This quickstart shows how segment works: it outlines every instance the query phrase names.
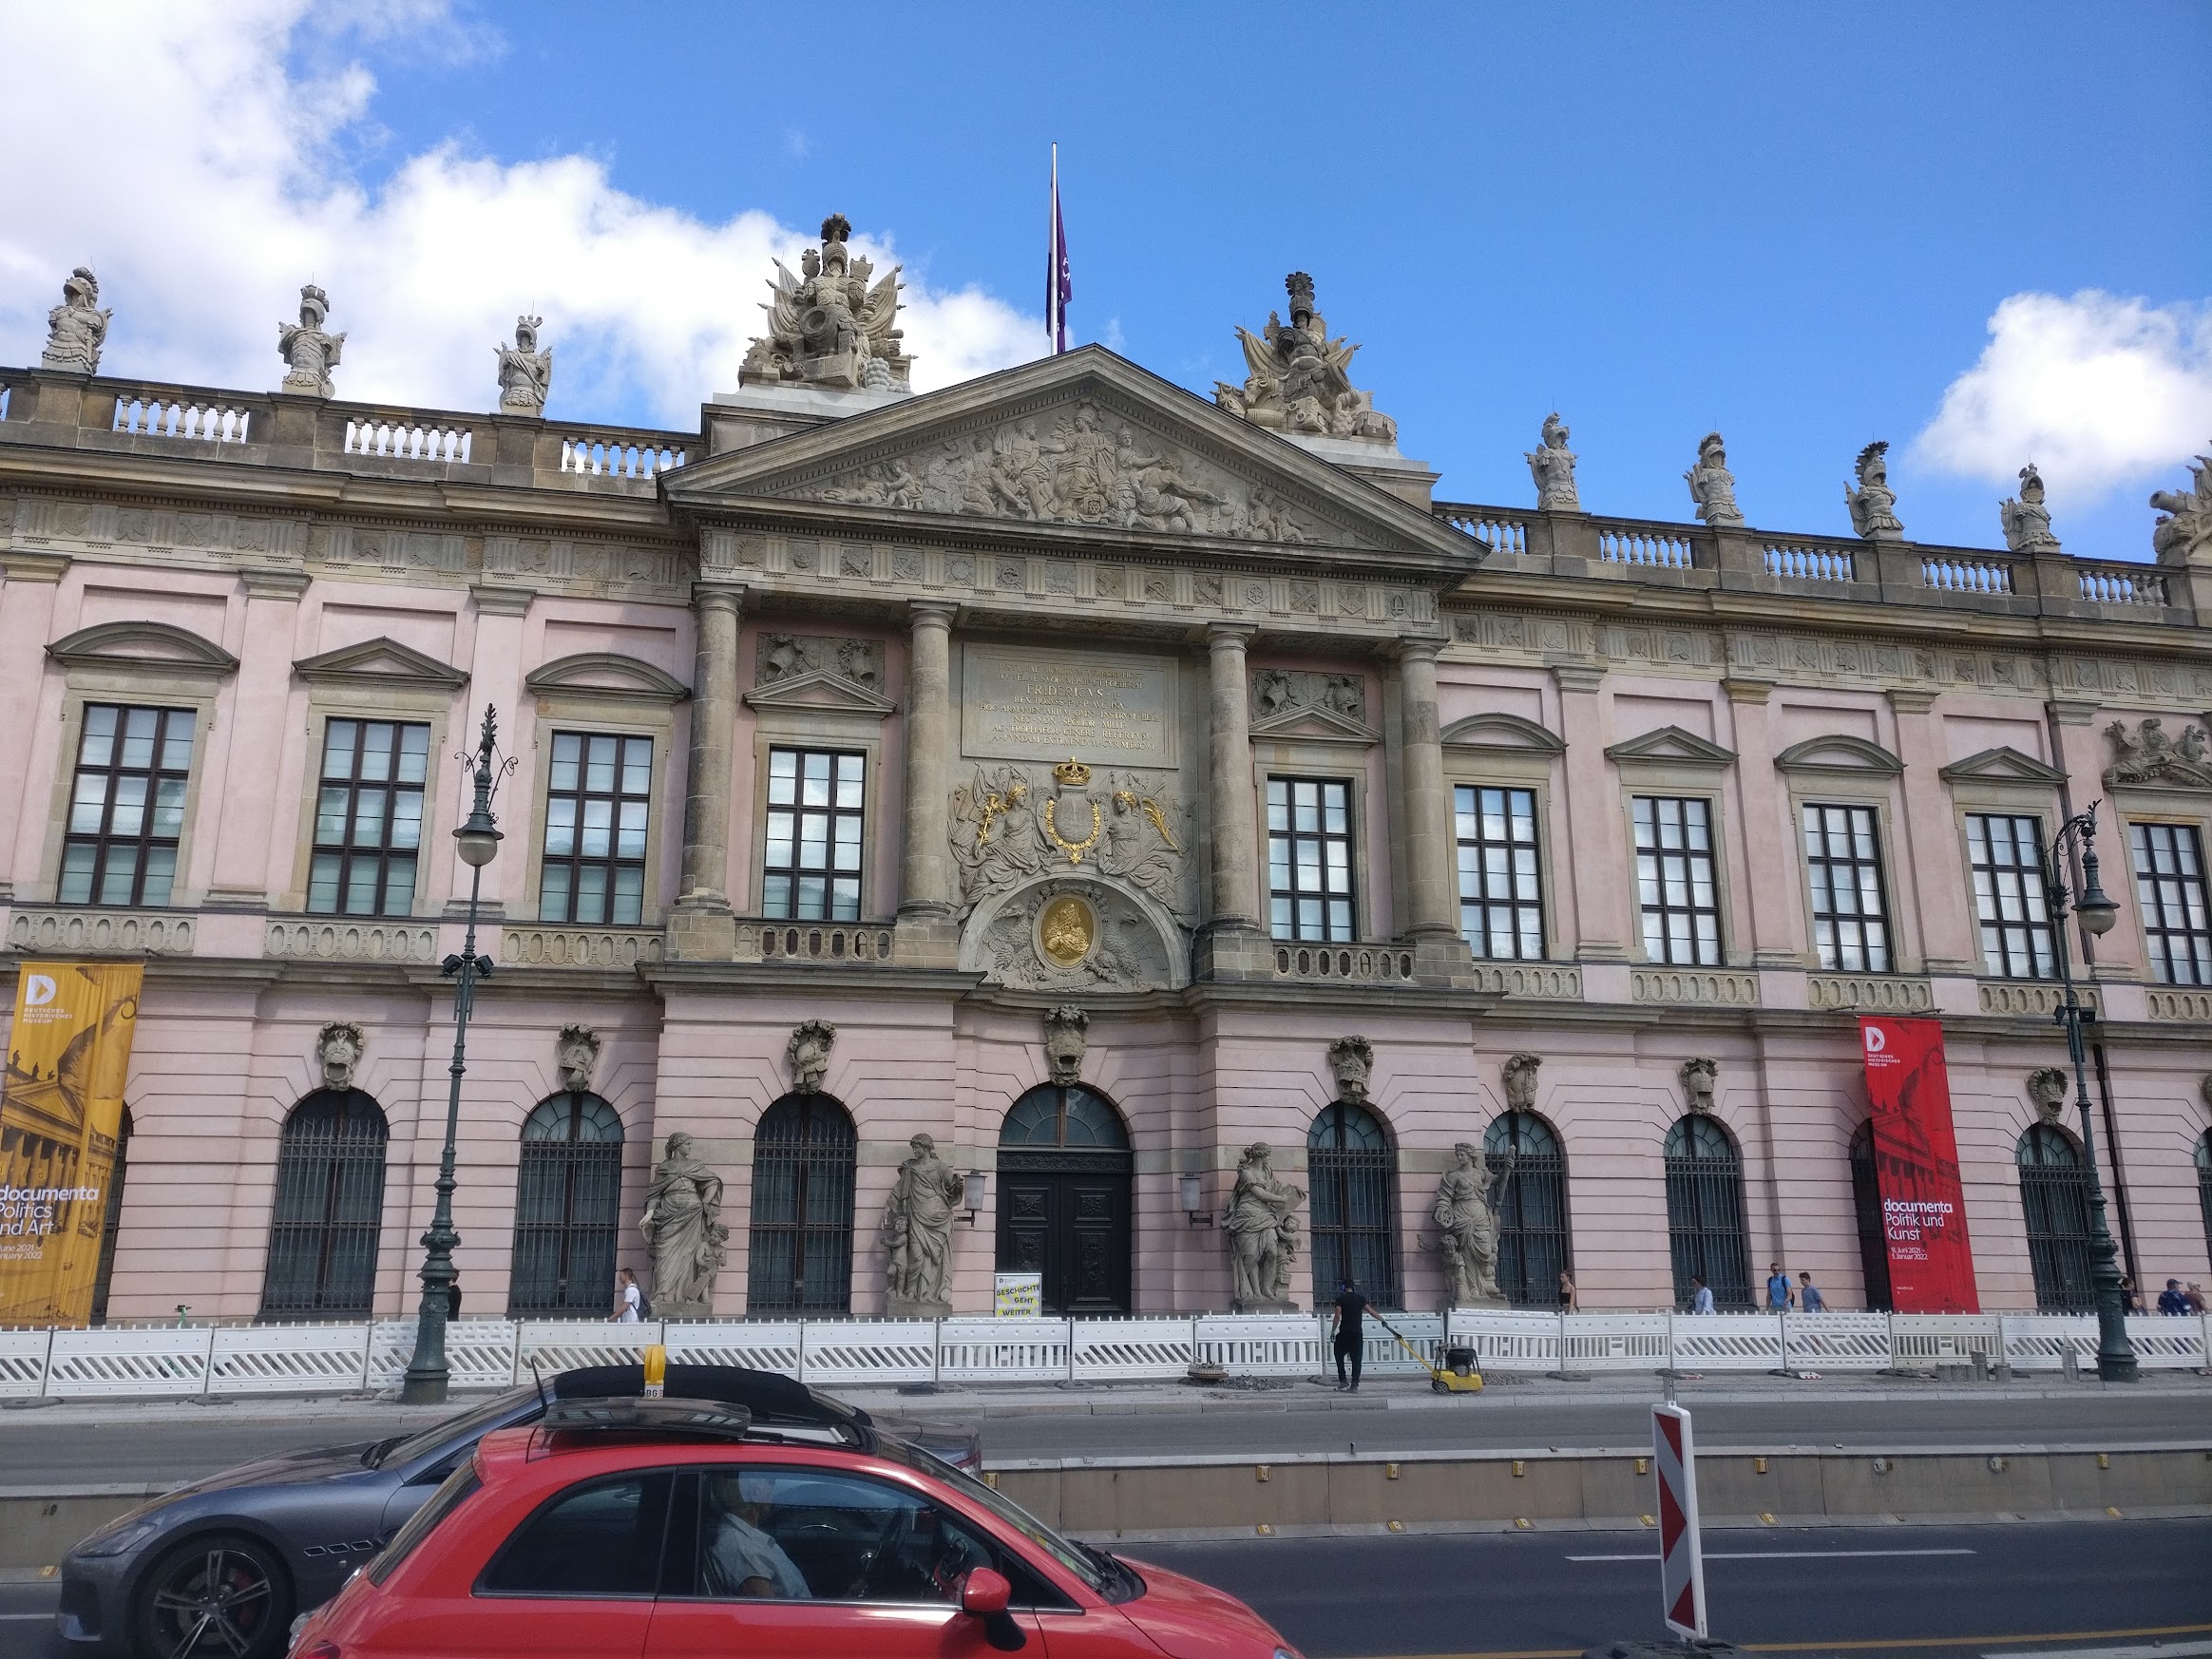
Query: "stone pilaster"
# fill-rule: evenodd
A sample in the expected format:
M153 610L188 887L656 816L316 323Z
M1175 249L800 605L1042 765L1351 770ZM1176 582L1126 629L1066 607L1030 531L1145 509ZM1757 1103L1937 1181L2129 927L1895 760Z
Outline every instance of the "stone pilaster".
M26 663L40 661L49 638L58 587L70 561L66 556L22 549L0 549L0 661ZM35 716L38 676L19 676L0 696L0 776L19 781L29 775L33 748L41 725ZM0 904L12 899L17 838L22 812L0 813ZM36 881L35 851L26 881ZM66 769L72 761L65 755L58 762ZM8 527L0 521L0 536Z
M668 920L665 949L671 959L727 960L735 952L734 918L725 886L729 860L733 744L734 740L738 618L743 588L731 584L697 582L693 589L696 637L680 892Z
M261 911L268 909L272 840L290 853L289 817L276 809L276 768L261 759L267 753L281 753L283 714L293 673L291 646L296 633L297 606L310 582L303 570L250 568L242 573L246 608L228 764L219 788L224 810L213 816L217 835L213 874L205 901L207 908ZM309 762L319 771L319 753ZM272 837L273 825L284 826Z
M1400 798L1395 802L1406 861L1407 915L1403 931L1415 943L1417 973L1425 978L1463 979L1472 977L1472 955L1459 930L1453 810L1444 772L1435 662L1444 641L1440 638L1402 639L1396 647L1400 696L1395 734L1399 749L1394 774Z
M1561 734L1565 741L1567 858L1556 867L1578 873L1561 887L1574 896L1578 927L1577 961L1612 964L1627 962L1630 921L1627 902L1634 882L1623 819L1619 786L1608 764L1606 728L1600 692L1605 670L1595 664L1560 660L1552 664L1560 697Z
M918 601L911 606L905 736L905 791L901 887L895 954L901 965L942 967L957 966L959 949L957 880L950 853L950 765L952 746L949 672L949 630L957 607L944 603Z
M1796 942L1803 937L1799 883L1786 873L1798 870L1794 827L1789 822L1786 791L1770 759L1776 752L1767 707L1773 688L1771 680L1729 677L1720 683L1729 701L1737 765L1730 769L1729 785L1736 793L1745 864L1753 878L1746 884L1752 965L1764 969L1798 970L1806 967L1806 959Z
M1939 771L1945 760L1943 740L1933 709L1938 694L1924 688L1892 688L1886 693L1897 721L1897 753L1906 768L1901 782L1903 830L1927 974L1975 975L1981 970L1973 892L1949 793L1940 783Z
M1210 672L1210 864L1209 916L1198 942L1196 971L1204 979L1266 977L1272 972L1271 950L1257 919L1258 857L1254 818L1254 789L1250 742L1246 642L1255 629L1248 623L1214 623L1209 628Z

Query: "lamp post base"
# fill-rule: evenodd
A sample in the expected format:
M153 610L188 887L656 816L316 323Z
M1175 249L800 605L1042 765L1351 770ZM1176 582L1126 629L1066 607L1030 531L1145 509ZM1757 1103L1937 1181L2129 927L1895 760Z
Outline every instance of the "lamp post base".
M403 1380L399 1395L399 1402L407 1404L438 1404L447 1402L448 1390L448 1374L444 1370L418 1373L410 1368Z

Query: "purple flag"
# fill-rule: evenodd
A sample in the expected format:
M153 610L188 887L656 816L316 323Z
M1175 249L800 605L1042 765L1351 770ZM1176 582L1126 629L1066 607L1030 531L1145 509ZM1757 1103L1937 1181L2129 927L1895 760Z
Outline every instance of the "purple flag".
M1047 332L1053 336L1055 354L1067 351L1065 310L1073 296L1071 271L1062 219L1057 173L1057 148L1055 144L1052 181L1052 203L1047 294Z

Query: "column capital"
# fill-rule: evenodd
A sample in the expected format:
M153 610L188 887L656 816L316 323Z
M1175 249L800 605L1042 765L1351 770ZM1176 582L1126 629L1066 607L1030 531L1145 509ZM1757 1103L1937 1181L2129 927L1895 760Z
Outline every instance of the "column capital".
M1546 661L1561 692L1589 693L1596 691L1607 671L1606 666L1577 659L1554 658Z
M920 599L908 601L908 618L910 625L917 629L926 627L947 629L957 618L960 608L957 602L938 600Z
M1768 702L1774 687L1774 682L1763 679L1733 677L1726 677L1720 683L1730 703L1739 704L1763 705Z
M1407 660L1434 661L1450 641L1440 633L1403 634L1384 645L1383 650L1388 657L1402 663Z
M2044 704L2049 716L2062 726L2087 726L2091 724L2099 714L2101 705L2093 700L2052 698Z
M692 598L694 608L699 610L727 610L734 614L739 610L746 591L744 584L699 579L693 583Z
M1934 689L1921 687L1903 688L1894 687L1887 690L1886 696L1894 712L1900 715L1924 714L1931 709L1941 693Z

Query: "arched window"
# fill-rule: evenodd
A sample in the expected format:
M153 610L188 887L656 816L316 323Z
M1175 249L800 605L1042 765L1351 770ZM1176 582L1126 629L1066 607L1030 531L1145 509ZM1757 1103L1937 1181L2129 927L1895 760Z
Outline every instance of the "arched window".
M89 1322L96 1326L105 1322L122 1207L129 1142L134 1129L132 1115L126 1106L122 1115L114 1161L109 1179Z
M1484 1135L1485 1159L1494 1177L1504 1173L1511 1154L1512 1173L1497 1193L1500 1224L1497 1275L1501 1291L1515 1306L1557 1306L1559 1299L1559 1275L1572 1266L1564 1151L1554 1132L1543 1119L1529 1112L1509 1111L1493 1121Z
M282 1129L261 1318L272 1320L364 1318L372 1314L384 1188L388 1125L379 1104L363 1090L323 1090L311 1093L295 1107Z
M1664 1148L1670 1251L1675 1296L1679 1304L1688 1305L1694 1293L1688 1280L1694 1275L1704 1281L1720 1307L1748 1308L1752 1306L1740 1154L1726 1131L1709 1116L1694 1114L1680 1118L1669 1131Z
M844 1314L850 1310L850 1292L856 1131L849 1113L834 1097L817 1093L785 1095L766 1109L756 1130L753 1176L748 1311L752 1313Z
M2083 1311L2095 1307L2095 1294L2090 1276L2088 1176L2076 1143L2058 1126L2038 1122L2020 1136L2016 1151L2030 1258L2039 1311Z
M586 1316L605 1314L613 1304L620 1207L623 1132L620 1116L609 1102L589 1091L566 1091L545 1097L522 1125L515 1225L507 1309L510 1316Z
M1401 1306L1397 1235L1398 1157L1381 1119L1363 1106L1340 1100L1321 1109L1308 1133L1308 1159L1311 1249L1316 1305L1325 1306L1336 1298L1339 1281L1348 1277L1371 1302L1383 1306Z
M2206 1238L2208 1256L2212 1256L2212 1130L2208 1130L2199 1140L2196 1149L2196 1158L2201 1207Z
M1889 1309L1892 1298L1887 1259L1886 1231L1878 1184L1871 1120L1860 1125L1850 1140L1848 1154L1857 1231L1867 1306L1871 1309Z
M1128 1133L1118 1111L1105 1096L1085 1086L1039 1085L1020 1096L1006 1114L1000 1136L997 1257L998 1271L1042 1275L1041 1307L1052 1314L1116 1314L1130 1311L1133 1159Z

